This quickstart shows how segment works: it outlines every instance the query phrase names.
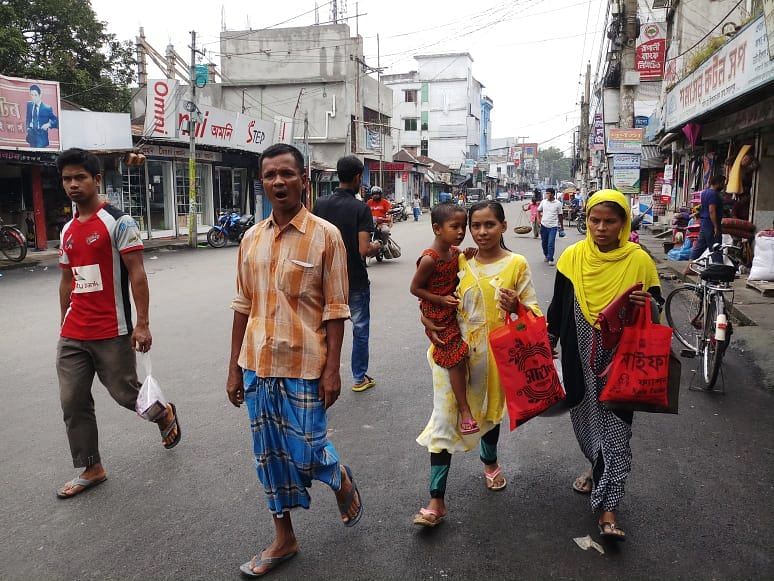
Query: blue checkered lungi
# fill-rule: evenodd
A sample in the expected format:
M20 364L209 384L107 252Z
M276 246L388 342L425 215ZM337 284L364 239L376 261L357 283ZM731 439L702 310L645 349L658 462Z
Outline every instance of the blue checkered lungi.
M276 515L297 507L309 508L310 500L308 489L314 479L326 483L336 492L341 488L341 471L338 455L333 445L327 440L327 419L324 404L319 397L319 381L283 378L260 378L252 370L245 370L243 375L246 405L250 421L257 475L263 485L269 510Z

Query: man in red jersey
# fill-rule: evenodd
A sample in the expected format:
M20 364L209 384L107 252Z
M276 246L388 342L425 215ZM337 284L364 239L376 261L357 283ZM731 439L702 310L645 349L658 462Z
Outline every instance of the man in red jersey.
M66 224L61 233L59 262L62 274L59 291L61 312L61 329L57 352L57 369L63 413L74 466L85 470L57 491L58 498L70 498L106 480L107 476L99 455L97 426L91 388L95 372L110 394L121 406L134 411L140 385L137 378L134 349L147 353L153 340L149 329L149 290L143 263L143 246L135 220L114 207L101 201L98 195L101 179L98 158L82 149L70 149L58 156L57 165L66 194L77 206L75 217ZM179 442L181 434L174 404L169 403L165 412L157 421L165 448L172 448ZM137 321L133 328L129 289L130 283L137 314Z

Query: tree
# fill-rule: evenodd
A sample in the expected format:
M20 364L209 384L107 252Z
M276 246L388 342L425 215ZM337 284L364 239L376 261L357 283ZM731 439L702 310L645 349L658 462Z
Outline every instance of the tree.
M562 181L569 181L572 175L571 166L571 159L564 156L564 152L554 146L539 150L538 155L540 173L543 177L548 178L549 184L557 184Z
M0 0L0 71L6 75L27 78L60 81L62 98L68 98L88 109L99 111L123 111L127 109L130 97L129 85L134 77L133 45L128 41L121 41L106 30L106 23L98 20L89 0Z

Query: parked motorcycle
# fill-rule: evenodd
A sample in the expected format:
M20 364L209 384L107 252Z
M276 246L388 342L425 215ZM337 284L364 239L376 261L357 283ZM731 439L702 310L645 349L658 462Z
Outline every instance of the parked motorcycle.
M405 221L408 219L409 215L408 209L402 200L395 202L391 202L392 207L388 214L392 217L394 221Z
M236 211L221 210L216 224L207 233L207 243L214 248L221 248L226 246L229 241L233 242L240 243L246 231L255 224L254 216L247 214L243 215Z

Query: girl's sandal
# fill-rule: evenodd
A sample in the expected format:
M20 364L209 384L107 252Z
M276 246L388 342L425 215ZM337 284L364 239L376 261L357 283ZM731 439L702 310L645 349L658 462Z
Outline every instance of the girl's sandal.
M626 541L626 533L622 529L618 528L616 522L608 522L606 521L598 523L600 536L604 539L616 541Z
M438 511L433 509L421 508L418 514L415 515L413 519L413 524L429 528L433 528L442 523L446 515L442 514Z
M464 436L471 435L479 432L480 429L477 423L474 419L467 421L460 421L460 433Z
M500 466L494 472L488 473L485 469L484 474L486 478L486 485L489 490L494 491L500 491L504 489L507 485L507 481L502 475Z
M573 483L572 487L574 491L580 494L590 494L593 490L593 481L590 473L586 472L578 477Z

